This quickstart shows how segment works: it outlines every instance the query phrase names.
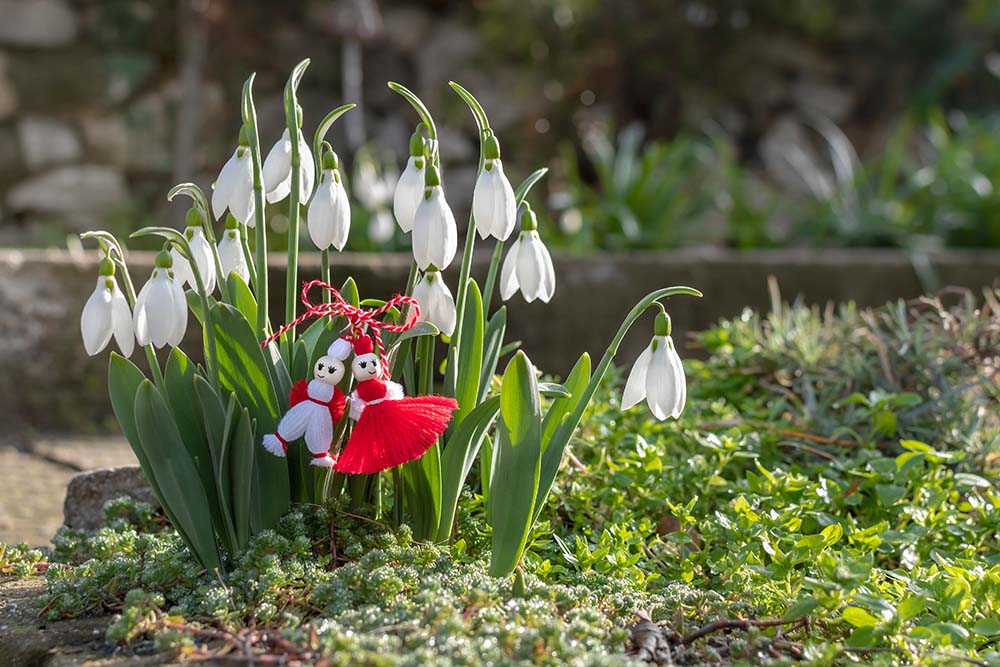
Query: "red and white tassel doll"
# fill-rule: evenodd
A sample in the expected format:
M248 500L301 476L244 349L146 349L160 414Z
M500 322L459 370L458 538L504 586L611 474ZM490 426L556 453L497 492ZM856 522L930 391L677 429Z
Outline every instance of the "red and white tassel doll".
M373 342L369 336L361 335L355 340L352 372L358 384L350 396L349 418L356 422L345 448L335 466L336 471L352 474L370 474L398 466L421 457L445 431L458 405L454 399L440 396L405 397L401 385L383 378L385 370L381 360L374 352Z
M344 362L351 353L351 342L338 337L329 347L326 355L317 360L314 369L314 379L310 381L300 380L292 386L289 397L290 409L279 422L276 433L265 435L263 445L268 452L283 458L290 442L304 436L307 447L313 456L311 464L319 467L333 468L335 461L330 452L335 428L345 409L345 397L342 391L336 386L344 376L345 368Z

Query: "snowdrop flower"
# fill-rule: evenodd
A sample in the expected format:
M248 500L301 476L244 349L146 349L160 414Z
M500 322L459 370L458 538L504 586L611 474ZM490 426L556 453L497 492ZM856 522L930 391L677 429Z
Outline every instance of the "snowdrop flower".
M406 166L397 183L393 199L393 212L400 229L405 233L410 232L413 228L415 214L424 192L425 174L424 139L418 128L410 138L409 157Z
M508 301L519 289L527 302L531 302L538 298L547 303L553 295L555 286L555 274L550 254L537 233L537 219L530 207L525 210L522 220L522 228L518 238L510 248L502 266L500 281L501 297Z
M81 317L81 332L85 348L88 354L93 356L99 353L106 347L113 335L122 354L128 358L133 352L135 341L132 325L132 314L125 296L118 286L114 277L115 265L109 257L105 257L100 264L99 277L94 291L85 304Z
M263 184L268 202L274 203L282 200L290 194L291 186L291 154L292 148L289 129L286 128L281 137L270 150L263 165ZM298 139L300 160L299 171L299 201L304 202L308 200L313 188L314 174L314 161L308 144L300 130Z
M310 237L319 249L324 250L333 245L338 251L343 250L348 238L351 218L350 204L339 169L339 160L335 152L331 149L326 151L323 157L323 169L318 186L307 211L307 225Z
M500 241L505 241L513 230L516 219L515 194L504 172L500 158L499 142L491 132L485 141L483 150L484 166L478 177L473 194L473 211L476 228L483 239L491 235Z
M363 207L369 210L375 210L386 208L392 199L392 184L396 179L396 173L381 173L375 157L368 148L361 148L355 155L355 173L353 183L353 192Z
M217 177L212 195L212 211L216 219L220 219L227 210L241 223L253 227L255 223L255 203L253 185L253 174L249 143L245 129L241 128L238 146Z
M416 262L421 270L427 270L431 265L440 270L446 268L454 259L457 249L457 228L455 218L445 198L438 170L434 165L427 169L424 193L415 213L413 228L413 254Z
M187 225L185 233L205 288L207 294L211 294L214 290L216 285L216 270L213 249L205 236L202 224L202 217L197 209L193 208L188 211L186 218ZM171 250L174 268L173 273L175 279L181 285L187 285L194 289L198 286L189 262L176 247Z
M414 287L412 295L418 301L420 309L419 321L424 321L433 324L445 335L452 336L456 323L456 309L454 299L440 272L432 268L425 272Z
M654 416L661 421L669 417L677 419L684 409L686 400L686 380L683 367L670 335L671 331L670 318L661 307L661 312L657 315L652 342L639 357L633 366L627 381L622 399L622 409L627 410L645 399Z
M395 225L393 221L393 216L385 208L381 208L373 212L368 224L368 236L371 241L378 244L386 243L393 238L395 231Z
M173 262L170 253L164 250L156 257L156 265L149 280L143 287L137 296L133 319L136 338L140 345L153 344L157 349L168 344L175 347L180 343L186 330L188 313L186 299L179 282L173 278L171 269Z
M226 228L221 239L218 243L218 253L225 279L233 272L241 277L244 282L249 284L250 275L249 268L244 254L238 221L231 214L226 221Z

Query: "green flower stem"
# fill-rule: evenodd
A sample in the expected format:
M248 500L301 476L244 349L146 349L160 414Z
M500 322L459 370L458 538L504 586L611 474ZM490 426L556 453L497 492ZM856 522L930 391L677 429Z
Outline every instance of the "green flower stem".
M393 526L398 528L402 522L403 498L403 489L400 466L392 467L393 495L392 520Z
M255 72L244 83L242 98L242 116L248 139L252 165L255 206L256 262L256 286L258 303L256 329L261 340L267 339L270 329L268 317L268 288L266 226L264 210L265 205L262 181L262 167L255 109L252 94L252 85L255 78Z
M425 395L433 393L434 360L434 348L435 336L421 336L417 344L417 348L416 359L419 375L417 379L417 393L420 395Z
M498 240L495 244L489 267L486 281L482 295L483 301L483 311L484 321L489 321L489 313L491 305L491 300L495 285L503 248L503 242Z
M257 277L255 263L249 244L248 233L248 228L241 224L238 229L240 235L242 251L247 265L250 278L250 286L255 292L257 285Z
M285 316L288 323L294 320L296 311L296 293L298 289L299 224L300 212L301 158L299 142L300 137L299 116L299 108L296 95L296 91L303 74L310 61L306 58L294 68L285 86L284 101L286 116L286 125L289 132L291 147L291 163L290 186L288 209L288 233ZM292 354L292 344L295 339L295 328L291 327L283 338L283 342L286 348L286 356L290 361Z
M134 312L137 295L125 258L122 246L112 234L104 231L87 232L80 235L82 239L95 238L101 247L122 271L124 289L131 308ZM155 349L151 343L142 346L148 361L155 385L159 387L163 387L163 376L155 353ZM114 249L114 254L108 251Z
M321 252L321 280L329 286L331 277L330 276L330 253L329 248L324 248ZM332 297L328 291L323 290L323 303L329 303Z
M404 97L413 107L427 127L428 135L428 139L436 141L438 137L437 134L436 126L430 113L424 104L414 93L404 86L398 83L390 81L386 84L390 89Z
M213 321L207 293L204 282L187 239L184 234L172 228L164 227L145 227L133 233L131 238L153 235L159 236L174 244L188 261L194 277L196 290L203 310L203 327L205 334L205 359L209 374L209 378L216 390L220 391L219 373Z
M184 194L190 196L194 202L196 207L201 213L203 230L211 248L220 290L223 300L228 303L232 303L226 278L224 274L218 250L216 237L213 229L210 205L205 193L196 183L182 183L174 186L168 193L167 200L171 202L177 194Z

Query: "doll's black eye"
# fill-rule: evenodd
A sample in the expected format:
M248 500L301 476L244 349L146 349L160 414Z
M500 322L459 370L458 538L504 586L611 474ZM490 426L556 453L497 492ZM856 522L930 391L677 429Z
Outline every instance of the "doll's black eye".
M358 363L362 369L366 368L368 362L362 361Z
M322 371L324 367L323 364L317 364L317 369L318 371Z

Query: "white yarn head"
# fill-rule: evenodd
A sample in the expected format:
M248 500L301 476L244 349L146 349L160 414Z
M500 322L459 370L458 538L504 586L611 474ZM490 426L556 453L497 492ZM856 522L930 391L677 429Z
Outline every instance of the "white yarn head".
M338 384L344 376L345 370L345 366L342 360L329 355L325 355L318 359L314 367L314 378L319 381L334 386Z
M377 379L381 376L381 363L378 357L373 353L367 353L355 356L352 365L353 374L356 380L360 382L368 380Z
M328 348L326 355L342 361L347 359L348 356L350 356L353 346L351 342L342 338L337 338Z

